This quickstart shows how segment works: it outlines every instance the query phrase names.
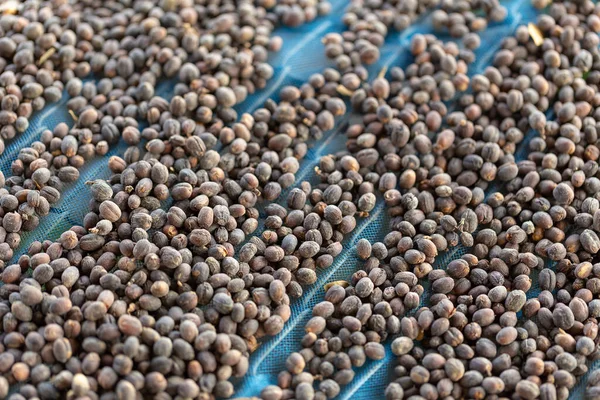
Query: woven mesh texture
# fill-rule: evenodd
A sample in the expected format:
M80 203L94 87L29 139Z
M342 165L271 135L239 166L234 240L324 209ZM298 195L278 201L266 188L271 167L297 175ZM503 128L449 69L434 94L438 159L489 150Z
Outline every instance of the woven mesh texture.
M300 340L304 334L304 325L310 317L313 306L323 299L325 283L336 280L347 280L361 263L354 251L357 240L365 238L372 242L381 241L389 229L389 222L381 200L368 218L360 220L355 230L344 243L344 251L328 269L318 271L319 281L305 289L304 296L293 302L291 317L281 333L274 337L266 339L252 355L247 376L236 382L236 396L242 397L257 396L266 385L276 383L277 375L284 367L285 360L290 353L301 349ZM312 75L333 64L325 57L321 39L327 32L342 32L345 28L341 20L347 0L330 0L333 6L331 14L299 28L280 28L275 32L284 39L284 46L279 53L271 56L270 62L274 67L274 75L267 88L249 96L244 102L235 107L238 113L250 112L259 107L269 98L276 99L280 88L286 85L301 85ZM79 181L68 187L59 203L52 207L50 215L41 219L39 229L23 235L21 247L15 252L14 260L24 253L32 241L57 238L73 225L82 223L90 198L85 182L94 179L107 179L110 173L107 167L108 158L115 154L122 155L127 145L121 144L112 148L106 156L97 158L83 166ZM492 24L481 34L482 44L477 53L477 61L470 67L470 73L482 72L490 62L503 37L512 33L519 24L536 20L537 13L530 5L530 0L501 0L508 10L507 20L500 24ZM362 367L355 370L356 376L352 383L342 388L339 399L369 400L381 399L394 365L394 358L386 343L386 357L379 361L369 361ZM10 165L22 148L37 140L44 129L53 129L59 122L74 123L66 108L67 94L61 102L50 105L34 116L27 131L7 144L6 152L0 156L0 169L6 176L10 176ZM384 67L407 66L412 60L409 48L411 37L417 33L433 33L429 15L424 15L403 33L391 32L382 47L380 61L368 68L372 77ZM355 117L349 113L338 122L335 129L310 148L296 176L297 183L307 180L313 183L319 182L315 170L321 156L345 149L345 130ZM433 267L442 269L451 261L464 255L468 250L459 245L438 257ZM175 80L160 83L155 93L168 99L172 96ZM535 133L530 131L516 154L517 161L527 156L527 143ZM571 395L571 399L582 399L585 386L584 377ZM279 203L284 205L290 188L282 192ZM539 289L535 280L529 296L538 295ZM426 291L422 301L426 303L430 294ZM438 35L444 41L452 38ZM600 364L590 365L590 371ZM488 192L497 188L492 185Z

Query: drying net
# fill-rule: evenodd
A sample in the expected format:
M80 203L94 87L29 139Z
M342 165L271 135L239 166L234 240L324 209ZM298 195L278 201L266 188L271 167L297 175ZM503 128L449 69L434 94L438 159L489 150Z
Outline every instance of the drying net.
M381 200L369 217L360 220L354 232L344 242L344 251L328 269L318 271L318 281L306 289L303 296L292 303L291 317L280 334L265 340L250 358L250 367L246 376L236 382L236 397L257 396L266 385L277 383L277 373L284 369L285 360L290 353L301 349L300 340L304 334L304 325L310 319L313 306L323 299L325 283L337 280L348 280L361 264L354 250L357 241L363 237L372 242L381 241L389 229L389 221ZM321 39L326 33L345 31L342 19L347 0L330 0L332 4L331 13L299 28L280 28L275 33L283 38L285 44L280 52L271 56L269 61L276 72L265 89L250 96L235 108L239 113L250 112L259 107L269 98L276 99L280 88L287 85L301 86L314 73L320 72L332 63L325 56ZM123 155L126 145L113 146L107 156L95 158L81 169L79 180L67 188L59 202L53 206L49 215L41 219L40 226L33 232L23 234L21 247L15 252L15 260L26 251L31 241L57 238L73 225L81 224L84 216L87 212L90 195L84 182L94 179L108 179L110 172L106 165L110 155ZM491 24L481 35L481 47L476 51L477 61L470 67L469 74L482 72L490 62L503 37L512 34L518 25L536 20L537 11L532 8L529 0L507 0L502 2L509 12L505 22ZM387 356L381 361L367 361L363 367L356 369L355 379L340 392L339 399L382 399L394 365L394 358L387 342ZM49 106L34 116L27 131L8 143L5 153L0 158L0 169L6 176L10 176L10 167L21 149L36 140L44 129L53 129L60 121L72 125L73 121L66 108L67 97L66 92L61 102ZM377 63L369 67L370 76L374 76L385 67L406 66L411 62L410 41L413 34L434 33L429 16L425 15L403 32L390 32L381 51L381 57ZM336 129L311 146L296 176L297 184L305 180L315 184L319 181L315 169L321 156L345 150L344 130L357 117L347 113L338 123ZM459 246L438 256L434 268L443 268L452 260L459 258L469 251L465 247ZM174 81L159 84L157 94L167 99L172 96ZM515 154L517 162L527 157L527 143L535 133L530 132ZM584 376L571 394L571 399L583 399L586 377ZM536 277L532 276L534 283L528 294L531 298L539 293ZM282 193L279 203L284 204L289 189ZM452 40L448 37L435 33L441 40ZM427 290L422 299L425 303L429 296ZM597 361L589 370L599 367ZM487 192L495 191L493 185Z

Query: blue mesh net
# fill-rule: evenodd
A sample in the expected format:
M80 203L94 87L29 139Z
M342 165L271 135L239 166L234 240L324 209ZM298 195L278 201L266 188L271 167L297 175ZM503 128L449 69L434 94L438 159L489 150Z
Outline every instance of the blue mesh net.
M304 334L304 326L310 317L313 306L323 299L325 283L336 280L347 280L361 264L354 251L356 242L363 237L372 242L381 241L389 229L389 221L381 199L368 217L360 220L354 232L344 242L344 251L329 268L318 271L318 282L305 289L304 296L293 302L291 317L280 334L265 340L251 356L249 372L245 377L236 381L236 396L243 397L257 396L266 385L275 384L289 354L301 349L300 340ZM347 0L331 0L332 13L299 28L279 28L275 33L284 39L284 46L280 52L271 56L269 61L274 68L274 75L266 88L248 96L244 102L236 106L237 113L250 112L261 106L267 98L276 99L280 88L287 85L301 85L314 73L320 72L333 63L325 57L321 39L327 32L342 32L345 28L341 21ZM109 157L116 154L122 155L127 145L121 144L112 148L106 156L97 158L83 166L79 181L68 187L59 203L52 207L50 215L41 219L39 229L23 235L21 247L15 252L15 260L24 252L33 240L55 239L73 225L80 224L87 211L90 195L84 183L92 179L107 179L110 173L107 167ZM491 24L481 35L481 46L477 53L477 60L470 68L470 74L482 72L491 61L494 53L502 43L500 39L512 33L518 25L536 20L537 11L531 7L530 0L501 0L509 12L505 22ZM385 359L378 361L369 361L356 370L355 379L340 392L339 399L369 400L382 398L394 365L394 358L387 342ZM53 129L60 121L71 125L73 121L66 109L67 97L66 92L62 101L48 106L33 117L28 130L7 144L6 151L0 158L0 169L6 176L10 176L10 166L20 149L38 139L43 129ZM371 77L386 67L409 65L411 58L409 47L411 38L416 33L433 33L430 15L424 15L404 32L391 32L385 41L379 62L369 67ZM296 175L296 182L308 181L317 184L318 180L315 169L321 156L345 149L345 129L355 116L348 113L338 123L335 129L310 148ZM466 254L468 250L461 245L437 256L434 268L444 268L449 262ZM168 99L172 96L176 80L159 83L157 94ZM515 155L518 161L527 157L527 142L537 133L530 131ZM570 399L582 399L586 380L584 376L575 388ZM529 296L536 296L540 291L535 280ZM284 205L290 188L282 192L279 203ZM435 34L443 40L452 40L449 36ZM590 370L598 367L600 361L590 365ZM427 301L428 295L426 291L422 301ZM490 187L488 193L496 188Z

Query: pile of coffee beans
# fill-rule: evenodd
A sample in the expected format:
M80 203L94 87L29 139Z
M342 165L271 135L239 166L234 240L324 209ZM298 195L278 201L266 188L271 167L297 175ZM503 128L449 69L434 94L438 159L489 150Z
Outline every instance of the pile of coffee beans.
M4 236L10 235L9 240L2 239L0 259L6 262L12 258L12 251L20 245L19 233L35 229L51 204L58 202L65 186L77 180L80 168L95 155L103 155L122 138L128 145L137 146L142 140L167 139L174 134L202 136L211 146L215 140L205 138L209 133L227 144L235 141L232 157L244 158L246 142L252 139L248 130L254 131L254 121L234 125L232 131L227 125L239 119L232 107L245 99L247 95L264 86L273 73L272 67L266 63L268 52L280 50L281 40L271 34L276 23L289 23L287 14L304 14L302 21L308 21L329 8L326 2L280 5L243 2L236 11L233 2L224 1L214 5L195 7L192 2L149 2L139 1L126 13L119 13L120 3L104 3L99 11L86 2L76 2L73 6L61 5L56 9L42 8L38 11L57 24L63 20L64 36L86 50L86 77L90 70L101 77L97 82L83 82L71 72L65 72L66 89L70 97L67 106L77 120L72 127L62 124L43 132L39 140L21 150L12 165L10 177L0 176L0 184L6 187L1 206L4 213L16 213ZM278 148L289 146L285 137L272 140L272 147L281 153L282 166L277 159L272 162L293 176L297 162ZM177 77L180 82L175 87L175 95L169 102L155 95L155 87L160 78ZM6 17L14 24L27 17L39 18L28 11L15 22L12 14ZM49 56L47 63L65 58L60 51ZM139 149L132 149L125 157L134 159L139 156ZM256 131L266 141L266 126L261 125ZM322 127L327 128L332 122L326 117L320 117ZM297 145L296 155L306 152L306 146ZM67 28L78 22L77 35ZM308 138L307 129L300 129L301 139ZM141 130L139 120L150 123L149 127ZM194 117L183 125L178 118ZM26 201L30 193L41 200ZM52 17L52 12L60 14L63 19ZM340 114L339 104L333 111ZM281 122L285 122L288 117L282 115ZM302 113L297 119L306 119ZM230 157L228 165L234 166Z
M351 1L343 18L348 30L342 33L331 33L324 36L325 54L334 60L338 69L343 71L350 67L365 64L372 64L379 60L380 50L391 30L402 32L416 20L424 15L430 15L432 29L442 35L448 35L452 38L461 38L464 46L469 49L476 49L480 44L480 39L477 33L485 29L490 22L502 22L507 16L507 11L498 0L473 0L463 1L417 0L399 1L395 0L369 1Z
M0 21L0 116L0 154L4 152L5 142L24 132L29 127L29 119L35 111L39 111L48 103L60 101L66 83L87 76L91 71L91 66L84 58L84 50L77 47L78 35L74 30L73 21L68 22L71 12L69 6L42 4L34 2L6 2ZM86 27L82 27L78 29L83 36L87 33Z
M390 335L399 336L390 344L398 360L394 380L385 391L386 398L499 398L504 397L566 399L580 377L588 371L587 361L599 359L597 315L593 311L598 291L594 285L598 247L597 214L597 104L598 17L600 9L592 3L554 3L534 28L519 27L514 37L505 39L491 66L471 80L470 91L458 95L459 110L447 115L446 126L428 127L436 133L434 147L426 134L405 137L410 148L397 162L402 171L386 191L388 177L383 173L377 182L391 214L390 231L380 244L361 239L356 245L357 256L366 261L344 286L337 283L327 289L324 301L315 306L302 340L303 350L290 356L276 386L269 386L261 393L264 399L305 398L303 381L321 380L312 394L317 398L333 398L354 377L353 367L361 367L367 359L382 360L385 351L381 343ZM431 265L440 252L461 242L468 253L436 270ZM527 132L532 129L540 135L527 144L528 159L516 163L514 155ZM417 167L430 154L444 155L419 174L407 168L409 158ZM404 111L393 98L383 106L373 103L378 119L386 106L389 113ZM502 191L484 196L492 181L501 181ZM532 294L532 275L537 276L538 295ZM546 38L537 44L533 28ZM390 170L384 157L382 171ZM380 146L380 153L395 146ZM413 40L413 52L420 39ZM425 118L417 111L414 118ZM593 378L588 392L593 393ZM301 357L304 366L297 369Z
M360 238L354 245L360 264L348 280L330 283L306 324L300 351L290 354L276 384L263 388L261 399L334 399L368 360L384 360L387 340L396 359L392 380L382 395L389 399L486 398L565 399L593 360L599 359L600 275L600 183L598 133L600 122L600 7L588 0L552 2L537 21L504 38L489 67L477 74L470 70L481 42L477 32L506 18L506 9L497 1L352 1L343 17L349 31L324 36L325 51L337 66L312 75L304 85L281 87L277 101L268 100L258 109L238 115L238 106L251 94L265 87L274 72L266 58L283 44L272 32L277 25L298 26L330 11L326 1L136 0L121 2L24 2L0 16L0 53L1 137L8 140L26 129L30 115L66 90L74 124L59 124L19 151L8 177L0 175L0 399L41 399L228 398L234 395L233 379L247 375L249 358L263 338L281 333L291 316L290 303L318 281L319 273L333 265L358 223L384 208L390 227L378 242ZM85 219L55 240L36 241L18 258L22 232L34 230L91 158L105 154L122 139L129 147L122 155L109 158L110 179L86 181L91 198ZM430 34L414 34L410 41L411 63L370 77L364 65L376 62L389 29L402 30L427 13L434 32L463 40L458 44ZM346 148L319 158L314 181L295 181L311 142L324 138L349 111L357 117L345 128ZM158 83L172 78L173 96L167 99L157 93ZM593 373L588 379L587 396L597 396L600 375ZM444 254L453 259L440 266Z

